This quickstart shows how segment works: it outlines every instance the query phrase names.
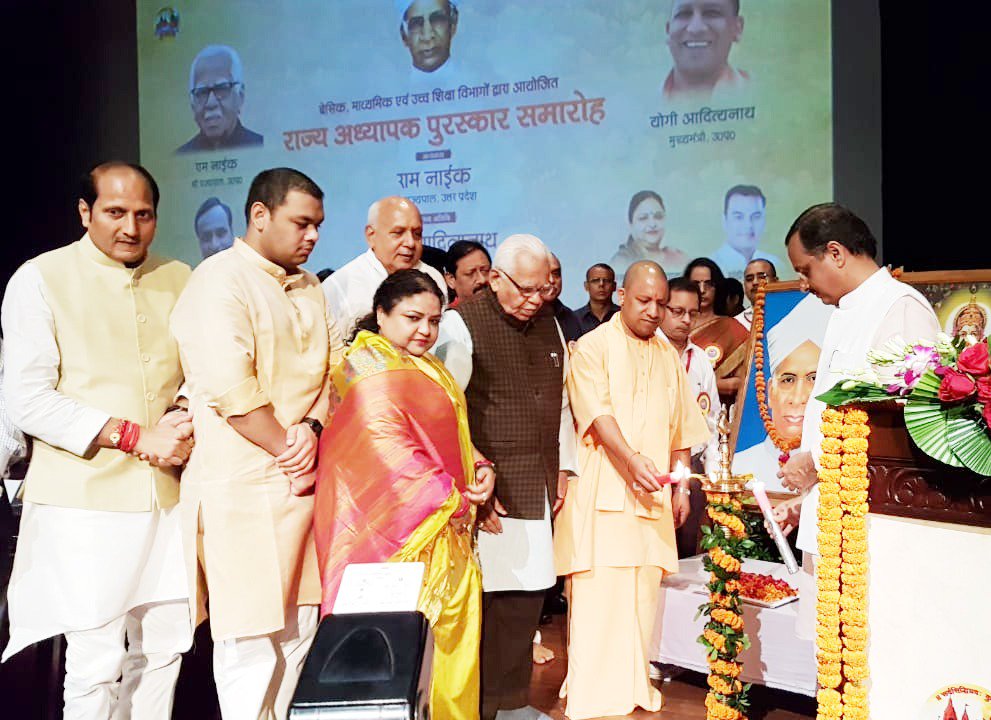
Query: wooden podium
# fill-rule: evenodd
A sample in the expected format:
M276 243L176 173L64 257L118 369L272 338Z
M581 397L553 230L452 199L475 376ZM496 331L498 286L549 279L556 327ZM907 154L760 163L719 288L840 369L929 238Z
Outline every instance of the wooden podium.
M882 720L889 718L918 718L930 697L943 687L966 683L991 688L991 621L987 616L991 587L991 480L965 469L953 468L932 460L914 445L905 427L902 408L893 402L864 405L870 416L871 434L869 440L870 513L868 523L869 580L868 597L870 692L870 717Z

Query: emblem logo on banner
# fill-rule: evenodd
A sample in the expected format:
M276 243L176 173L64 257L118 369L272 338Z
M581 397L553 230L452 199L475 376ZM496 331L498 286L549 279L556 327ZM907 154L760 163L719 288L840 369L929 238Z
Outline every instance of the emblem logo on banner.
M931 695L917 716L918 720L987 720L991 720L991 690L980 686L963 683L945 686Z

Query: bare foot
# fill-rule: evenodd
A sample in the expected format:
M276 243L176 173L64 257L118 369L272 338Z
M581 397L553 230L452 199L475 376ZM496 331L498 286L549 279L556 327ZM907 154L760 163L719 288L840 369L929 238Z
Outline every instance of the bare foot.
M534 664L543 665L555 659L555 655L553 651L539 643L535 641L532 645L532 655Z

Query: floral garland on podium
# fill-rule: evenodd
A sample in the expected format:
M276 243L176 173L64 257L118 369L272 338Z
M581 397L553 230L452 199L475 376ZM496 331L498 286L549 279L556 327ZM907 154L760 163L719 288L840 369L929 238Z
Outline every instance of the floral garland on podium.
M867 643L867 540L866 517L868 510L867 438L870 432L867 412L857 408L828 408L822 415L823 440L819 474L818 541L820 557L817 567L817 618L816 639L819 689L817 720L864 720L868 717L866 683L868 676L866 647Z
M709 688L705 701L707 720L745 720L749 705L748 694L750 686L738 680L743 667L737 660L737 654L751 645L744 631L741 602L739 597L741 561L745 551L753 547L753 541L748 539L741 502L729 493L707 492L707 513L714 527L703 527L702 547L708 551L703 558L703 566L711 574L707 587L710 593L709 602L699 608L700 613L708 613L709 619L698 641L706 648L710 670L707 680Z

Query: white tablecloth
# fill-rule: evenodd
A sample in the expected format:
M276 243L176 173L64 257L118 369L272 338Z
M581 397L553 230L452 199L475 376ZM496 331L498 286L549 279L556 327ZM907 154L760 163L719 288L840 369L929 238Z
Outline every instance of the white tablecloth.
M743 604L745 630L750 637L751 648L740 654L739 659L743 664L741 680L811 696L815 695L816 673L813 643L796 637L795 628L797 601L772 609ZM662 584L651 654L653 660L705 673L709 671L704 646L696 642L706 623L706 615L694 619L700 605L706 602L705 587L708 575L701 567L701 556L681 560L679 573L666 577ZM744 571L772 575L796 586L795 576L790 576L782 564L746 559L743 566Z

